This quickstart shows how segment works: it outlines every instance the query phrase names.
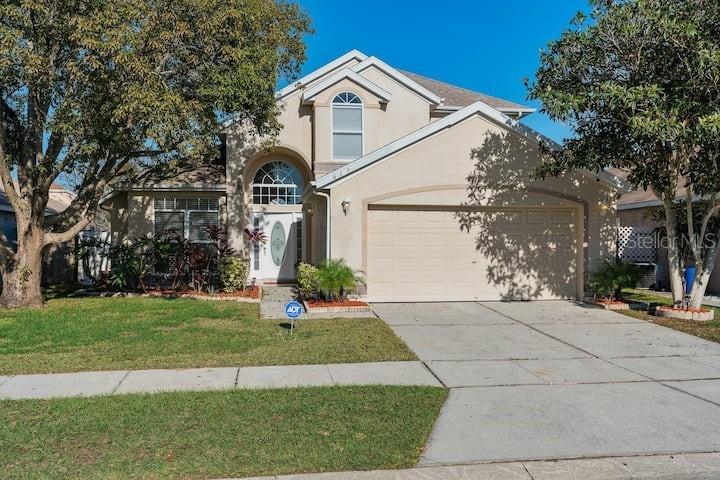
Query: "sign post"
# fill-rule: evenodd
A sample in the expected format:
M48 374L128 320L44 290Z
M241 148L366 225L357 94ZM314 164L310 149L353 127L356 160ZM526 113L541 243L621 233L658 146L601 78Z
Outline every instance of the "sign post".
M302 305L298 302L293 300L287 303L284 308L286 316L290 319L291 323L291 327L290 332L291 336L293 334L294 326L294 322L302 313L303 309Z

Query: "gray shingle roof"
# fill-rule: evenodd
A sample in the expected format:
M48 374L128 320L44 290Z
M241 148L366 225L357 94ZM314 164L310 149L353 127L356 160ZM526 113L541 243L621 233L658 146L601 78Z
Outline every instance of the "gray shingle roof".
M443 106L452 107L465 107L477 101L482 101L492 107L501 111L510 110L532 110L530 107L460 87L448 84L444 82L432 79L410 72L402 71L403 74L440 97L444 99Z

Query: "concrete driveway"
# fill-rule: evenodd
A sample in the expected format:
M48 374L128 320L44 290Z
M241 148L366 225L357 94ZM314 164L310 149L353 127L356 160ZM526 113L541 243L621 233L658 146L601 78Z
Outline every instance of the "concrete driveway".
M416 353L451 392L435 427L420 464L435 464L720 451L720 345L626 316L570 302L481 303L375 304L373 308Z

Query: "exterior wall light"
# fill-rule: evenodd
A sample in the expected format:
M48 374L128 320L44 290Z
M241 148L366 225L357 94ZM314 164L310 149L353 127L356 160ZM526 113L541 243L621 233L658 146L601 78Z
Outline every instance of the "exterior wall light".
M342 200L341 204L344 214L347 215L349 211L352 202L350 198L348 197L344 197L346 198Z

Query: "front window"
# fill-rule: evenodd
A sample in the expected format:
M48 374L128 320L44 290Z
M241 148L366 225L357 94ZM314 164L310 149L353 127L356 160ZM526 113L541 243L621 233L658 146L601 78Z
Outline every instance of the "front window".
M154 202L154 228L155 236L158 237L170 234L175 234L194 243L207 243L211 241L207 227L219 227L219 198L189 197L155 197Z
M302 204L302 187L303 183L302 176L298 170L286 161L272 161L262 166L255 175L252 186L253 204L264 205L298 205Z
M361 99L355 94L350 92L344 92L339 94L333 99L332 106L332 143L333 159L338 160L353 160L363 156L363 108Z

